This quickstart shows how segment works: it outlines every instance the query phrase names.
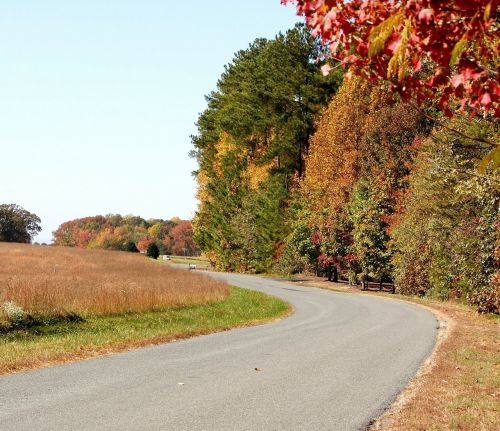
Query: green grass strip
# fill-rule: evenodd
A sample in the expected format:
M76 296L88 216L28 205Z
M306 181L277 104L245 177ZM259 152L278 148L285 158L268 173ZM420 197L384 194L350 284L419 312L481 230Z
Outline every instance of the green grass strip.
M109 316L89 316L82 322L63 322L50 325L35 326L25 329L16 330L0 335L0 373L5 373L109 353L201 334L205 334L240 326L244 326L274 319L287 314L290 310L290 306L279 299L262 293L239 288L231 287L231 296L224 301L160 311L141 313L131 313Z

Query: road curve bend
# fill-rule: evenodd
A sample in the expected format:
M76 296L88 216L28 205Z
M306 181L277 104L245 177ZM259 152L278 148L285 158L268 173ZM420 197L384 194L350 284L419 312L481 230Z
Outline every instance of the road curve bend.
M234 285L261 291L280 297L293 305L294 313L288 318L264 325L233 330L79 362L0 377L0 429L4 431L17 430L215 430L308 430L362 430L387 407L412 377L433 348L438 324L432 313L411 304L377 297L337 293L256 277L232 274L211 274Z

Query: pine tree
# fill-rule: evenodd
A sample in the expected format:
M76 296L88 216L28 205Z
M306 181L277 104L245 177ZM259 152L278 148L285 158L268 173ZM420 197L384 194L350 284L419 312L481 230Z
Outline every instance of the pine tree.
M154 242L150 244L149 245L146 253L148 257L155 259L155 260L158 259L160 252L159 254L159 249L157 245Z
M277 247L286 235L283 213L288 204L290 193L290 182L294 175L302 175L310 135L314 129L315 116L319 113L338 84L339 76L323 77L314 62L320 53L320 46L303 26L297 26L285 34L279 34L274 40L258 39L247 49L238 52L219 80L216 91L207 96L208 107L198 120L198 134L193 137L194 150L192 154L199 163L198 177L200 205L194 222L195 239L204 252L213 255L219 268L249 271L261 271L269 268L275 257Z

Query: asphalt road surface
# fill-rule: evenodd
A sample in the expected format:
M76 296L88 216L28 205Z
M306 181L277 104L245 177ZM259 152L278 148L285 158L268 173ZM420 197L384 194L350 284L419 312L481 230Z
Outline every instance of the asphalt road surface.
M90 360L0 377L0 431L42 430L275 430L362 430L391 403L432 350L438 324L433 315L423 309L403 302L368 296L337 293L243 275L215 274L234 285L270 293L291 303L296 311L289 317L269 324L219 333Z

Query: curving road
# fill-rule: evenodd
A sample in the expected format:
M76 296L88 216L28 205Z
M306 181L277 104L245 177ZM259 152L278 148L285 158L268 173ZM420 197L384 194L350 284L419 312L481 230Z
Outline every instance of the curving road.
M284 299L294 306L296 312L288 318L260 326L238 329L90 360L0 377L0 426L1 430L230 430L364 430L372 418L378 416L410 379L433 348L438 323L432 314L411 304L369 296L344 294L303 287L256 277L228 274L212 274L235 285L269 293Z

